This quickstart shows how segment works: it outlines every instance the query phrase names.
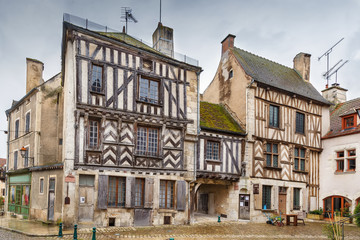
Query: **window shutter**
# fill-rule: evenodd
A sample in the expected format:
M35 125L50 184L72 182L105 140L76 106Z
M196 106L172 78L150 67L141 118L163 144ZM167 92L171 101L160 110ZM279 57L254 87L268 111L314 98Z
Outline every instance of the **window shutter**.
M106 175L99 175L98 186L98 208L101 209L107 209L107 200L108 194L107 196L108 190L108 176Z
M184 181L177 181L177 196L176 194L177 200L177 210L181 211L185 211L186 205L186 195L187 197L186 190L186 182Z
M146 178L145 181L145 195L144 204L144 208L152 208L153 206L153 201L154 179L152 178Z
M290 199L291 206L290 209L293 210L294 210L294 188L291 188L291 192Z
M126 176L126 194L125 199L126 197L125 207L130 208L134 208L135 204L135 177L128 176L127 178Z

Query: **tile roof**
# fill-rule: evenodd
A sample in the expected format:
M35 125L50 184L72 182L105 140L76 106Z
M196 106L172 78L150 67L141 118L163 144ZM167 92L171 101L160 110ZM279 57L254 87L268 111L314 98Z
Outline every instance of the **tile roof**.
M234 119L226 110L222 105L206 102L200 101L200 128L204 130L208 129L209 130L213 130L222 132L233 133L241 135L246 135L245 131L240 126Z
M330 128L331 130L323 137L324 139L329 138L346 135L357 133L360 133L360 122L357 122L357 126L353 128L342 130L342 116L344 116L355 113L355 109L359 109L360 107L360 98L356 98L330 107Z
M321 95L313 86L310 82L304 81L297 71L293 69L274 62L251 53L241 49L234 47L232 51L237 60L247 74L252 77L256 81L280 89L291 92L304 97L315 100L328 105L332 104L325 100Z

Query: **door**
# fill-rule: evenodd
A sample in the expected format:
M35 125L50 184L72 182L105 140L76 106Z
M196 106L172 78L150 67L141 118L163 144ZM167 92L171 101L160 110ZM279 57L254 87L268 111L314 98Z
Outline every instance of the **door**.
M79 178L79 204L78 221L81 222L89 222L93 221L94 205L94 175L80 175Z
M246 194L240 194L239 199L239 219L243 219L248 220L250 219L250 195Z
M208 194L200 194L199 205L198 211L206 214L208 213Z
M285 194L279 194L279 212L280 214L284 214L285 216L286 212L286 199L287 195Z
M49 185L48 202L48 220L50 221L54 221L54 217L55 193L55 178L50 178L49 181Z

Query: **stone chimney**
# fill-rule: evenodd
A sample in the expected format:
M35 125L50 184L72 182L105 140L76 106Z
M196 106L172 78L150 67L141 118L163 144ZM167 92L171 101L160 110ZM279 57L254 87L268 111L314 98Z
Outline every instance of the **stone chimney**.
M153 48L158 51L170 57L174 57L174 52L173 33L173 29L165 26L164 27L160 21L157 28L154 32L152 36L153 42Z
M227 34L229 35L221 42L222 46L222 51L221 55L223 55L229 48L233 48L234 46L234 40L236 36L231 34Z
M335 104L346 102L346 92L349 90L340 87L338 83L333 83L332 86L323 90L322 91L322 96L327 100Z
M294 65L294 69L301 75L304 80L304 81L309 82L310 80L310 59L311 55L306 53L298 53L293 60Z
M44 65L43 63L35 59L26 58L27 71L26 72L26 94L34 88L38 86L44 82L42 75L43 75Z

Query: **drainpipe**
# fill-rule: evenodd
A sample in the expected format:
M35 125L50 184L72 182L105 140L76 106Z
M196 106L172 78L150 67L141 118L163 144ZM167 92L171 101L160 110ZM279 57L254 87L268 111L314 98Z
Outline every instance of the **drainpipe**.
M8 180L7 172L9 168L9 159L10 153L9 153L10 135L10 129L11 117L9 112L8 115L8 130L7 135L8 133L7 140L7 153L6 168L5 175L6 173L5 182L5 194L6 200L5 198L5 203L7 202L5 209L8 209L8 199L10 199L6 196L8 196L8 187L10 186L7 186L9 181Z

